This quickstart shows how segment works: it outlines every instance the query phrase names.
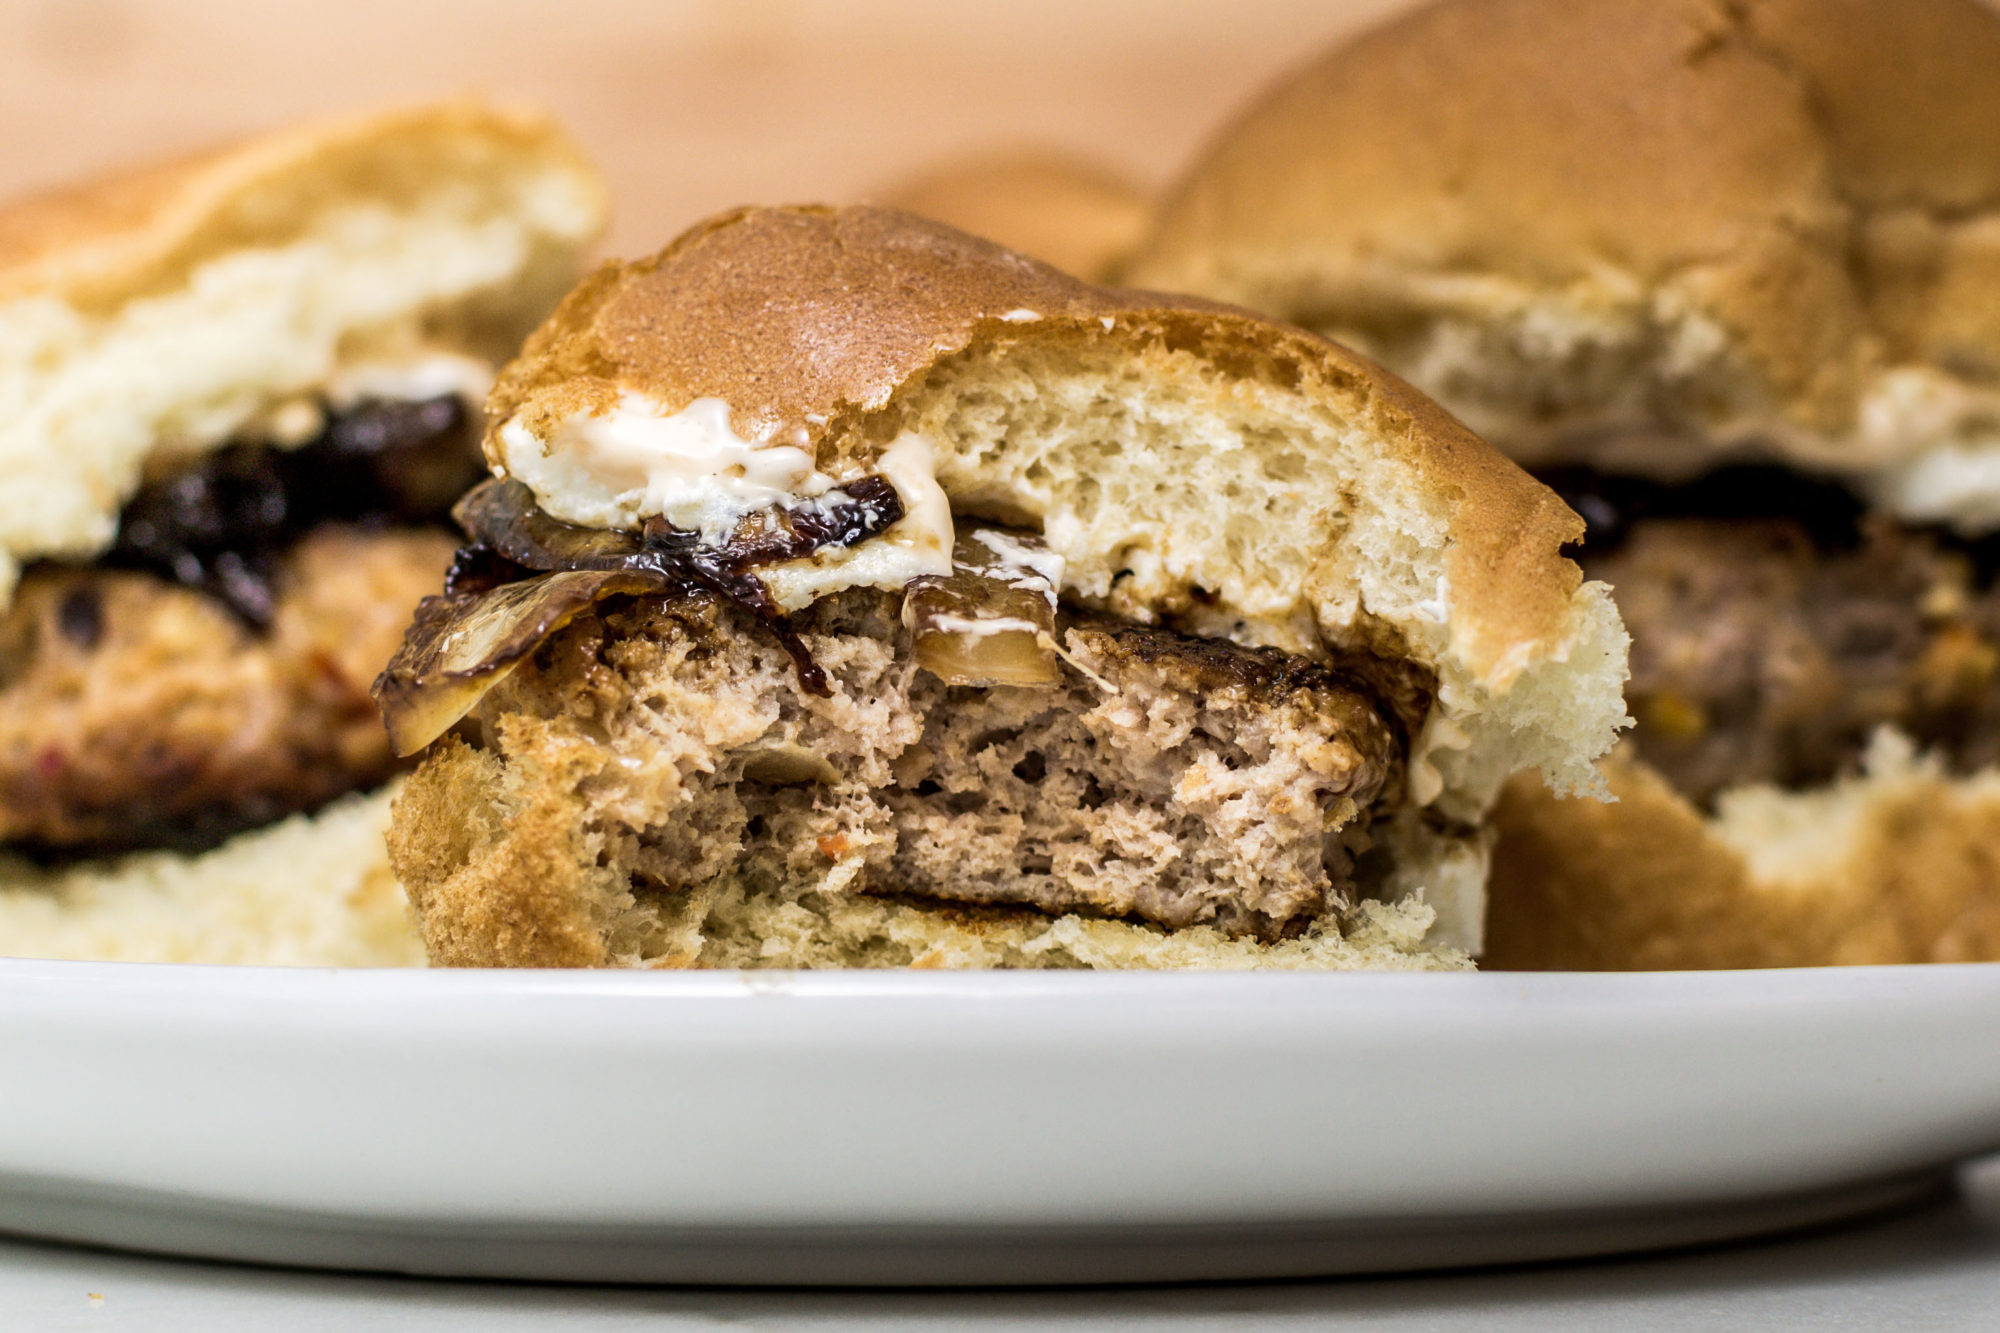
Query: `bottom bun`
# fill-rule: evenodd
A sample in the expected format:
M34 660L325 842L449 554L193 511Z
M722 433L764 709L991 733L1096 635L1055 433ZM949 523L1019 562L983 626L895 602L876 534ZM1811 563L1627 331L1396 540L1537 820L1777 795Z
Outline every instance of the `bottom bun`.
M1483 968L1507 970L1657 970L2000 960L2000 769L1955 778L1894 732L1877 734L1859 774L1804 793L1757 785L1723 793L1713 816L1705 816L1643 763L1615 756L1601 765L1617 804L1555 799L1537 783L1517 778L1506 790L1492 820L1497 829Z
M1298 937L1267 945L1202 926L1173 930L1072 914L1053 917L1025 909L950 907L848 892L861 870L858 861L833 861L817 884L774 891L729 875L673 899L635 896L630 878L600 860L601 840L584 830L569 783L502 783L500 759L452 739L437 748L405 785L389 840L436 964L460 966L599 966L727 968L979 968L1372 969L1441 970L1471 967L1466 954L1426 943L1435 912L1419 901L1363 902L1336 924L1329 916Z
M422 966L425 956L408 917L406 900L387 863L383 840L392 788L344 799L320 811L239 835L213 851L195 855L150 851L110 861L48 869L0 856L0 955L49 959L298 966Z

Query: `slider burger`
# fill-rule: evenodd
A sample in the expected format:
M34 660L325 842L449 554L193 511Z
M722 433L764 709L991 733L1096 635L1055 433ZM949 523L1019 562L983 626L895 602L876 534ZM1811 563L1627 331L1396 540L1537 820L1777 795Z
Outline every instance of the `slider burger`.
M1223 133L1173 192L1133 269L1136 280L1243 303L1364 347L1546 480L1589 521L1583 569L1612 585L1632 637L1632 740L1606 770L1618 804L1556 804L1521 786L1503 804L1489 961L1504 965L1661 967L2000 957L2000 606L1993 535L2000 526L2000 15L1973 1L1447 0L1353 40L1274 90Z
M652 258L602 267L569 296L495 385L484 443L495 474L456 510L469 541L375 688L399 752L427 754L397 800L389 843L434 963L466 965L779 966L1463 966L1478 943L1486 803L1508 773L1532 765L1559 788L1588 790L1622 715L1624 636L1608 596L1559 554L1581 521L1430 403L1359 357L1307 333L1199 301L1100 288L941 225L882 209L783 208L736 211L699 225Z
M1109 168L1089 159L1050 149L1019 148L989 151L943 162L905 179L883 193L875 202L937 221L987 239L1092 281L1110 281L1143 238L1151 217L1150 194Z
M447 566L454 543L443 528L453 501L479 474L477 406L501 361L573 281L606 210L600 181L559 129L538 116L455 103L300 128L2 208L0 215L0 728L0 954L170 960L347 963L420 961L381 842L387 781L398 768L367 691L416 604Z

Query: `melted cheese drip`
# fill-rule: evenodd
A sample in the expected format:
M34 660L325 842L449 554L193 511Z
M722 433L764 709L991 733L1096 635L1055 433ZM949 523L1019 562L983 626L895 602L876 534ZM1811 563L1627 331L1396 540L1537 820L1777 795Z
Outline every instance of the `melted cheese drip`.
M993 553L996 563L995 574L1003 574L1010 586L1041 593L1054 609L1068 562L1064 556L1045 547L1031 546L1006 533L990 529L979 529L971 533L972 538Z

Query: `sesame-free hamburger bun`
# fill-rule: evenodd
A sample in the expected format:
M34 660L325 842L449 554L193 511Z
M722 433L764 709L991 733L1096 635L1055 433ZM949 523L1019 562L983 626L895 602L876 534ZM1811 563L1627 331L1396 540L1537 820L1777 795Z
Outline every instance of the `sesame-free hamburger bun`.
M1559 789L1589 791L1621 715L1624 636L1606 595L1559 553L1580 524L1555 498L1394 377L1321 337L1208 302L1097 287L945 226L885 209L743 209L699 224L652 258L600 268L572 293L495 385L485 446L497 475L458 508L469 537L445 596L428 601L376 691L400 749L428 752L399 799L389 841L435 963L702 966L1456 966L1477 946L1486 806L1507 774L1536 767Z
M1592 524L1578 560L1612 587L1633 637L1632 735L1611 775L1615 806L1551 805L1524 788L1502 803L1491 962L1504 966L1678 966L2000 957L1989 919L1999 910L2000 600L1986 537L2000 525L2000 18L1975 0L1763 0L1723 6L1687 0L1446 0L1349 41L1275 87L1220 135L1172 192L1133 269L1136 279L1242 302L1359 343L1557 488ZM1924 847L1892 856L1862 831L1898 829Z
M1233 300L1357 342L1425 388L1488 439L1524 462L1581 461L1618 471L1678 479L1731 455L1775 458L1848 476L1901 516L1992 529L2000 518L2000 159L1991 148L2000 113L2000 15L1973 0L1765 0L1734 6L1691 0L1443 0L1348 41L1274 88L1220 134L1171 191L1130 275L1134 282Z
M379 840L395 761L366 692L414 605L447 565L453 545L439 523L479 469L475 417L494 368L572 282L605 216L603 185L567 136L543 115L466 102L359 115L290 129L0 207L0 559L0 954L192 961L403 964L418 959Z

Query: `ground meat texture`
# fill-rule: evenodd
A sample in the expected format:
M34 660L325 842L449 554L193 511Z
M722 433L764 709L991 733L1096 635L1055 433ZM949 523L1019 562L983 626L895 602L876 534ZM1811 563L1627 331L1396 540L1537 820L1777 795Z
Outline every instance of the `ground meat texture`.
M1055 686L950 687L914 666L894 595L859 590L820 602L794 623L832 687L825 698L801 690L782 650L743 614L709 599L631 599L576 622L493 689L474 713L488 751L505 764L508 784L574 793L573 817L598 862L631 888L627 932L670 918L725 883L787 901L808 893L866 893L945 904L1124 917L1171 927L1204 924L1269 940L1297 929L1350 889L1350 851L1362 844L1370 805L1400 782L1401 747L1377 703L1343 676L1293 657L1100 620L1061 628L1069 663ZM491 812L464 810L468 826Z
M452 540L439 532L374 532L333 525L315 532L277 560L270 628L255 632L215 600L151 574L42 566L30 571L0 622L0 843L43 855L64 856L148 846L194 848L384 780L395 767L367 685L397 645L415 601L436 587L451 554Z
M1782 519L1639 518L1613 541L1585 545L1585 571L1611 584L1633 642L1628 698L1639 754L1697 801L1744 782L1814 785L1850 768L1875 727L1889 722L1968 768L2000 757L2000 596L1981 587L1970 558L1938 539L1881 521L1861 523L1852 544L1827 545L1799 523Z
M1335 831L1359 823L1389 777L1395 753L1389 728L1371 700L1299 661L1134 626L1095 625L1071 629L1067 643L1074 666L1056 689L933 687L919 680L913 705L924 713L924 737L898 760L898 785L878 797L893 813L898 837L892 879L902 890L953 901L1134 917L1171 927L1204 924L1270 939L1326 910L1329 893L1345 890L1352 867Z

